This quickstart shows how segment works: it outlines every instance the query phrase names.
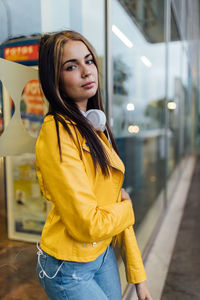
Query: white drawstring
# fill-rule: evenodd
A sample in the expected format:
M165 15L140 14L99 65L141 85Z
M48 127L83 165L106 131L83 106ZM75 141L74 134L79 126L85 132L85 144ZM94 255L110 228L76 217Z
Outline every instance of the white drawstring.
M41 265L40 261L40 257L41 255L45 255L42 250L39 246L39 242L37 242L37 246L38 252L37 251L38 259L38 263L41 269L40 273L39 271L39 276L41 279L44 278L45 275L48 279L52 279L55 278L57 274L61 268L64 262L64 260L58 268L53 276L50 276L46 273Z

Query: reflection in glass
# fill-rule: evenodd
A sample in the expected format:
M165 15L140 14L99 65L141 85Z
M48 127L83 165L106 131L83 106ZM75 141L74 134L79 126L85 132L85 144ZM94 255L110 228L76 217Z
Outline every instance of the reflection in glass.
M184 108L184 86L181 78L182 74L182 56L183 52L182 44L174 17L173 10L171 10L171 41L169 44L169 63L168 86L168 103L167 107L168 111L169 129L170 134L168 137L168 155L167 174L169 178L176 166L179 162L181 157L180 149L181 125L181 120L182 112Z
M134 1L130 0L119 0L120 3L134 23L138 25L139 30L141 30L143 35L148 42L153 43L159 43L164 41L164 0L150 0L152 1L146 0L138 0Z
M131 47L113 31L112 36L113 50L112 54L113 58L113 101L114 131L121 157L125 164L126 168L126 175L124 183L124 187L130 194L133 200L133 204L136 215L136 227L140 224L147 212L164 188L165 160L165 133L164 129L165 125L164 121L165 97L165 47L164 42L157 43L151 34L151 24L146 24L145 33L140 31L140 28L130 14L136 15L138 12L136 8L141 1L134 1L135 5L130 1L123 1L123 6L118 3L118 1L112 0L112 29L115 25L133 46ZM129 7L132 5L133 9L128 16L124 6ZM150 5L145 0L143 10L150 9ZM162 22L162 29L164 19L155 18L158 25ZM163 32L156 35L158 40L162 40ZM163 15L163 5L160 14Z

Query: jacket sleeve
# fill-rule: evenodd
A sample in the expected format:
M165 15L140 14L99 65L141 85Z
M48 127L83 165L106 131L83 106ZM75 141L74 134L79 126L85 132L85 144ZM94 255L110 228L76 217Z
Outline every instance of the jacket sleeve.
M80 158L80 153L72 139L66 131L60 129L60 136L62 152L62 163L60 159L57 141L57 135L54 121L50 121L43 124L40 134L36 144L36 161L37 167L42 176L38 178L40 183L43 187L43 192L49 195L50 200L52 201L62 221L65 225L67 231L75 240L83 242L91 242L103 240L111 237L119 233L134 223L134 215L131 204L128 200L118 203L102 206L97 206L97 200L90 183L82 161Z
M117 243L119 247L120 253L122 257L124 264L125 264L126 276L128 283L134 283L134 284L142 282L146 280L146 276L144 267L142 259L134 231L133 226L130 226L123 231L119 234L117 235L116 240Z

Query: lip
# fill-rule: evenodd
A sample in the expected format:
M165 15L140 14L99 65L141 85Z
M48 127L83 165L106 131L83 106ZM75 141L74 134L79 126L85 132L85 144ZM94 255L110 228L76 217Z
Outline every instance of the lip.
M82 85L83 88L92 88L93 87L95 82L94 81L90 81L90 82L85 83L87 84Z

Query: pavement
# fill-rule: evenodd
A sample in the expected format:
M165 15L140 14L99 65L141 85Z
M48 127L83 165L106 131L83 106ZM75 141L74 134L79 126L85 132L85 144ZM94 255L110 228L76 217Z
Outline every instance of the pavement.
M161 300L200 300L200 158L198 157L187 198L175 245L168 272L161 298Z

